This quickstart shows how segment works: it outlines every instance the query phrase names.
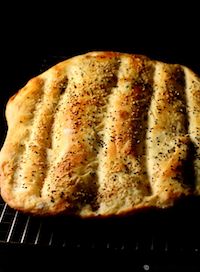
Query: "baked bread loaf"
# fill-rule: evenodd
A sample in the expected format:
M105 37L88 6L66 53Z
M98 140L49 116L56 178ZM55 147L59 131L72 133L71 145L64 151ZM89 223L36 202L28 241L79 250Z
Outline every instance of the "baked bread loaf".
M0 178L1 196L7 202L9 206L24 212L40 215L53 215L61 213L72 214L82 217L99 216L106 216L131 213L139 209L151 207L165 208L173 205L180 198L191 195L198 195L200 191L200 78L189 69L178 64L172 65L149 59L144 56L110 52L92 52L69 59L58 64L29 81L18 93L9 99L6 110L6 116L8 124L7 136L0 153Z

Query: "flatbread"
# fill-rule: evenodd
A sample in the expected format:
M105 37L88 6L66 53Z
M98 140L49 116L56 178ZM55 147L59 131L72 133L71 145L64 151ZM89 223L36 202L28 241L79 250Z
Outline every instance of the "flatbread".
M109 216L130 213L140 209L152 207L166 208L174 205L175 201L185 196L198 195L200 190L200 78L189 69L177 64L167 64L139 55L135 55L113 52L90 52L61 62L31 80L15 95L9 99L6 110L6 116L8 124L7 136L0 153L0 178L1 196L11 207L21 211L38 215L54 215L62 213L77 215L81 217L102 216Z

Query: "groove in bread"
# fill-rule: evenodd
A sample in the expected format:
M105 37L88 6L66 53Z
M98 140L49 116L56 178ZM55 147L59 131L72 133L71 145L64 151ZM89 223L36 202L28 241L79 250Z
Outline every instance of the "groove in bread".
M186 106L184 96L185 83L184 82L184 74L181 67L177 65L169 65L157 62L156 65L156 69L154 79L154 92L151 105L149 112L149 127L147 135L148 157L148 161L150 174L150 178L153 190L153 194L160 196L160 201L167 202L172 201L181 194L187 194L188 188L184 183L183 170L183 166L188 154L188 148L190 141L188 134L188 126L186 112Z
M195 173L194 179L195 183L196 191L197 194L200 194L200 81L198 77L190 70L188 68L184 67L184 69L186 77L186 94L188 105L187 109L188 113L189 130L189 134L194 147L193 150L194 169Z
M41 196L53 205L57 205L62 210L78 211L81 208L87 207L87 212L92 211L97 208L96 197L98 189L98 179L96 172L98 165L97 155L102 144L102 135L104 110L106 106L108 97L112 89L116 84L116 74L119 64L118 59L115 57L95 63L91 57L83 60L83 64L74 65L68 72L68 86L58 112L55 116L55 124L53 136L55 144L52 150L53 154L58 155L52 161L51 168L45 181ZM98 69L100 76L96 72Z
M150 195L151 191L147 173L145 152L146 154L146 147L144 142L147 125L147 112L152 92L153 67L148 61L148 59L142 59L136 56L131 58L126 56L122 56L120 68L118 74L118 84L108 102L108 110L105 121L106 122L104 140L105 144L99 155L100 167L99 165L100 195L100 212L105 214L122 212L129 207L139 204L145 196Z

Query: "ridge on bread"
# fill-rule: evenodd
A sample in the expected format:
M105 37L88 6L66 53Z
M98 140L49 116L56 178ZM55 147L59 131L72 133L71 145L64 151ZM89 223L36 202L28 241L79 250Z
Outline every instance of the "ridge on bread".
M7 202L9 206L21 211L38 215L73 214L83 217L98 216L107 216L130 213L143 208L154 207L163 208L173 206L176 200L189 195L199 195L200 188L200 78L189 69L181 65L163 63L143 56L112 52L90 52L61 62L29 81L19 92L9 99L6 109L8 128L6 139L0 153L0 185L2 198Z

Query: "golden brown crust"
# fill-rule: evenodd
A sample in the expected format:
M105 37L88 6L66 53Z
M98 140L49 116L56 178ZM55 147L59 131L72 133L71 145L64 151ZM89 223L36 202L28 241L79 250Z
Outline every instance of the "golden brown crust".
M4 200L12 207L22 211L40 215L51 215L61 213L75 214L82 217L99 216L105 216L130 213L142 208L155 207L168 207L181 197L200 192L200 162L199 158L200 104L200 79L188 69L180 65L166 64L151 60L144 56L109 52L91 52L62 62L29 81L18 93L9 99L6 110L6 116L8 124L8 130L6 139L0 153L0 178L1 194ZM189 178L195 177L196 183L190 183ZM194 172L189 176L186 171Z

